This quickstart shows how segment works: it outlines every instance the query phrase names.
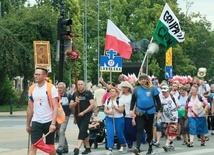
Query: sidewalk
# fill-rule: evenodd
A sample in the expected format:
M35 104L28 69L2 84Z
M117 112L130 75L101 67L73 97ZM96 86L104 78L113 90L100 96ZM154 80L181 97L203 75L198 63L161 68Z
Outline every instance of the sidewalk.
M0 112L0 117L9 117L7 116L15 117L19 116L20 117L26 117L26 111L14 111L14 113L13 111L11 115L10 112Z
M0 154L3 155L25 155L27 154L28 146L28 134L25 129L25 127L26 111L17 111L12 113L12 115L8 112L0 112L0 119L1 126L0 128L1 132L0 139ZM77 142L78 129L76 125L73 124L73 118L71 115L66 133L67 139L68 137L69 147L69 152L67 155L71 153L76 146ZM47 154L42 152L39 149L37 155L45 155ZM14 125L10 122L14 122L15 121ZM56 146L57 149L57 143L55 146Z

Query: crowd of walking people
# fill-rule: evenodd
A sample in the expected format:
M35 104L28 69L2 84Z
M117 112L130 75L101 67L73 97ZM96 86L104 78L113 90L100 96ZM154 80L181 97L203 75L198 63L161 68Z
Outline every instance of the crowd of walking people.
M47 71L42 68L37 68L34 75L35 81L37 84L33 93L29 94L31 103L34 100L34 106L29 104L27 112L27 120L26 129L32 136L32 146L30 151L30 155L36 155L36 148L33 144L42 137L42 134L47 134L50 130L51 134L47 135L46 139L47 144L54 145L54 129L59 128L57 134L59 137L58 143L58 148L49 153L51 155L67 153L69 149L67 140L65 133L69 121L69 117L73 112L74 118L73 123L77 124L79 131L77 145L73 151L75 155L79 155L81 146L84 145L85 149L81 154L88 154L92 152L89 140L88 128L99 128L99 124L92 121L92 117L98 117L99 109L103 109L105 116L106 140L106 146L107 150L106 155L113 155L115 138L116 136L121 146L118 151L125 154L128 150L132 151L135 155L139 155L141 151L141 144L148 143L148 148L147 155L154 154L153 146L158 147L163 146L163 150L167 152L175 149L174 140L184 140L180 143L189 147L194 147L194 138L197 137L200 141L200 146L205 146L206 141L208 141L208 126L211 131L214 129L214 120L212 116L214 112L213 100L214 92L214 83L210 86L204 81L196 77L189 81L184 82L174 81L170 83L163 81L160 84L156 78L152 78L145 74L141 74L138 79L125 78L125 75L120 75L117 83L109 82L106 83L101 76L100 83L95 89L86 90L87 87L83 80L77 80L77 88L74 88L72 92L66 92L66 83L60 82L56 85L57 89L52 87L52 97L56 108L57 90L60 95L59 103L61 104L66 115L65 121L57 126L56 115L56 110L51 110L49 106L50 102L45 92L47 88L45 79L47 76ZM165 144L160 144L160 140L163 136L166 139ZM43 93L41 96L41 90ZM47 110L49 114L47 116Z

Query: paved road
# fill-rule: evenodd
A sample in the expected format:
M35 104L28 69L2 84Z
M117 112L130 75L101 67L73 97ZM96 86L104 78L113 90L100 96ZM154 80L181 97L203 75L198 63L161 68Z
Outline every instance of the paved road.
M27 146L28 136L26 132L25 131L25 119L23 116L11 117L1 117L0 115L0 133L1 131L0 138L0 155L26 155L27 153ZM213 143L214 141L214 136L209 135L210 139L207 143L205 147L200 146L200 142L199 142L195 139L193 148L188 148L185 146L181 145L182 141L177 141L176 139L175 144L176 150L168 153L164 152L162 148L155 148L154 146L154 150L155 154L162 155L166 155L164 154L171 155L213 155L214 151ZM71 117L69 125L66 134L68 138L69 146L69 153L63 155L73 155L73 150L76 144L77 135L78 131L77 127L72 123L72 117ZM91 155L104 155L106 151L105 149L105 145L103 144L99 144L97 149L92 148L92 152ZM148 145L146 144L141 146L143 151L141 154L142 155L146 154L147 149ZM165 140L163 137L161 140L161 145L165 145ZM119 155L120 153L115 149L114 151L114 155ZM46 155L40 151L39 151L38 150L38 155ZM126 153L132 155L133 153L129 151L130 152ZM82 147L81 151L85 150Z

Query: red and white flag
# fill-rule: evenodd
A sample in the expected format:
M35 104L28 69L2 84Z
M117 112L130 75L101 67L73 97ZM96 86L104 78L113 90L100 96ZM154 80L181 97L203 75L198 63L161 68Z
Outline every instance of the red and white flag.
M130 59L132 52L132 48L130 44L129 43L130 41L123 33L112 21L108 19L106 35L105 47L105 51L108 50L112 49L116 51L122 57L126 59Z

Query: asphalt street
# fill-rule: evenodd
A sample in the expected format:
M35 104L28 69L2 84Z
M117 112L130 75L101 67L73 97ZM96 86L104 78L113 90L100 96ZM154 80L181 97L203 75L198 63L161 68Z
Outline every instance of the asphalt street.
M25 155L27 154L28 144L28 135L26 131L25 130L25 122L26 120L24 114L22 115L12 115L12 116L7 114L3 115L4 114L0 113L0 133L1 131L0 138L0 155ZM163 137L161 140L161 146L158 148L154 147L154 150L155 154L160 155L166 155L164 154L171 155L213 155L214 151L213 143L214 141L214 136L209 135L210 140L206 142L206 146L200 146L200 143L195 137L194 146L195 147L189 148L184 145L182 145L183 140L177 141L179 140L175 140L175 151L165 152L162 148L162 147L165 143L165 139ZM66 133L69 145L69 153L63 155L73 155L73 150L75 147L77 142L77 138L78 130L77 126L72 123L73 121L73 117L71 117L70 120ZM92 145L92 151L91 155L104 155L106 152L105 146L104 142L99 144L97 149L94 149ZM146 154L148 146L148 144L144 144L146 145L142 145L141 150L142 150L141 155L142 155ZM114 155L118 155L120 154L116 148L115 146L114 152L113 150ZM130 149L126 154L130 155L134 155L131 151ZM45 153L38 151L37 155L45 155ZM80 151L81 152L85 149L82 147ZM57 148L57 143L56 146Z

